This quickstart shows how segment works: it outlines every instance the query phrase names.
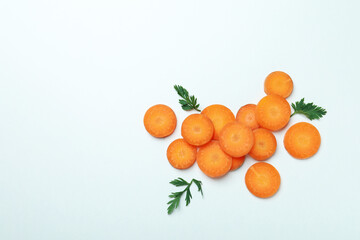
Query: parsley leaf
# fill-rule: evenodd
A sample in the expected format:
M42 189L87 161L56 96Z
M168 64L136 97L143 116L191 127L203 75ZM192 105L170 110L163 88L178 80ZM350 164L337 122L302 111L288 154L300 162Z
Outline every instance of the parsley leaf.
M203 195L202 186L201 187L202 183L203 182L193 179L194 183L197 185L198 189L199 192L200 190L201 194L202 195Z
M179 177L178 179L175 179L169 183L177 187L181 186L185 186L189 185L189 183L183 179Z
M316 105L311 102L312 103L304 103L304 98L301 99L301 100L291 104L291 105L294 110L294 112L290 115L292 116L296 114L302 114L306 116L309 120L319 119L325 115L326 115L327 111L323 108Z
M197 185L198 189L201 193L203 196L202 187L202 182L195 179L192 179L190 183L179 177L179 178L173 180L169 183L177 187L183 186L187 186L186 187L183 191L176 192L172 192L169 196L169 198L173 198L167 204L169 205L167 209L168 214L170 214L179 206L180 202L180 200L183 194L186 193L185 198L186 206L188 206L192 198L192 195L190 190L190 186L191 186L193 182Z
M197 97L196 99L193 95L191 96L190 96L187 90L181 86L179 85L174 85L174 88L178 94L182 99L179 100L179 104L180 103L183 110L188 111L193 109L200 112L199 108L200 104L197 103Z

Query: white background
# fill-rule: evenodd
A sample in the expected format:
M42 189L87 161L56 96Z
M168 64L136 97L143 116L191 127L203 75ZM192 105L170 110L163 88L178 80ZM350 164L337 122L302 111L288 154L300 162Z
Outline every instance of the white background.
M0 240L143 239L360 239L360 233L360 169L359 62L360 49L359 18L360 4L355 0L249 1L227 0L221 1L79 0L48 1L42 0L5 0L0 2ZM258 199L249 193L244 183L245 171L255 162L249 157L240 169L216 180L207 178L195 164L191 169L180 171L171 167L166 158L166 150L169 143L180 136L181 121L190 113L181 110L173 85L181 84L197 97L202 108L215 103L227 105L234 113L244 104L257 102L264 96L263 82L267 74L276 70L286 71L294 80L294 92L288 99L290 103L304 98L328 109L328 113L322 120L312 122L320 131L322 138L321 148L315 156L307 160L296 160L288 155L282 143L285 130L276 133L278 144L277 152L268 162L274 165L281 174L282 182L279 192L270 199ZM143 127L143 115L150 105L162 103L174 108L178 119L178 127L173 135L161 140L151 137ZM181 207L170 216L166 213L168 194L176 189L167 182L177 177L195 178L203 181L204 199L193 189L193 200L187 208L181 201ZM301 116L294 116L286 129L298 121L309 121Z

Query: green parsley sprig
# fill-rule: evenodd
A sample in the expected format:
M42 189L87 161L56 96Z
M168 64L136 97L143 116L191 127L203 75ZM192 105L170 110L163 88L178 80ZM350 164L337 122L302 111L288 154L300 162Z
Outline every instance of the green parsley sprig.
M190 202L192 197L190 189L190 186L194 183L195 183L197 187L199 192L201 192L202 197L203 195L202 186L202 182L195 179L192 179L190 183L179 177L179 178L173 180L169 183L177 187L186 186L186 187L183 191L177 192L172 192L169 196L169 198L173 198L167 204L169 205L167 209L168 214L170 214L179 206L181 197L185 192L186 194L185 199L187 207Z
M178 100L181 105L182 109L188 111L193 109L200 112L199 108L200 104L197 103L197 98L196 98L192 95L190 96L187 90L181 86L179 85L174 85L174 89L176 90L178 94L182 99Z
M294 112L290 115L292 116L296 114L302 114L306 116L309 120L319 119L325 115L326 115L327 111L323 108L316 105L311 102L312 103L304 103L304 98L301 99L301 100L291 104L291 105L294 110Z

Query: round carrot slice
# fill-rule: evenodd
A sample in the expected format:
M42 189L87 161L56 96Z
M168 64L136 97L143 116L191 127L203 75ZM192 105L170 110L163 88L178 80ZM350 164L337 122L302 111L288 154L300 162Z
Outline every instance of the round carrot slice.
M320 146L321 142L321 137L319 131L312 124L304 122L299 122L290 127L287 131L284 138L284 145L289 154L295 158L300 159L305 159L310 157L314 155L318 150Z
M268 95L261 99L257 105L256 112L256 119L260 126L269 130L274 131L280 130L286 126L290 119L291 111L289 103L284 98L277 95Z
M214 130L214 126L209 118L202 114L194 114L190 115L183 121L182 126L181 133L184 139L190 144L195 146L199 146L203 145L207 143L212 139Z
M256 163L251 166L248 170L245 176L245 182L248 189L251 193L257 197L262 198L267 198L272 196L278 191L281 181L279 173L273 165L263 162L259 162L261 163Z
M219 142L220 140L220 145L224 152L228 154L233 157L240 157L246 155L251 149L254 143L254 138L252 130L246 126L236 121L235 122L229 123L224 127L220 133Z
M254 129L259 128L259 124L257 123L255 115L256 109L256 105L254 104L249 104L242 106L237 113L236 118L236 120L254 130Z
M245 156L243 156L241 157L235 158L234 156L232 159L232 165L230 170L232 171L236 170L242 166L245 160Z
M267 76L265 80L264 87L265 92L267 95L274 94L278 95L284 98L286 98L291 95L291 94L293 90L293 82L290 76L284 72L280 71L276 71L271 73Z
M169 146L167 150L167 157L169 162L174 168L181 169L186 169L192 166L196 160L197 148L189 144L183 139L175 139Z
M197 155L197 163L202 172L208 176L213 178L220 177L228 173L230 169L232 164L232 157L223 152L220 146L218 141L212 141L207 144L199 148Z
M176 127L177 123L176 115L175 114L171 108L167 106L162 104L158 104L151 107L147 110L144 116L143 122L146 129L152 136L159 138L167 137L173 133Z
M222 105L216 104L208 106L201 113L207 116L212 122L214 126L214 134L213 139L218 140L219 138L219 134L222 129L226 124L235 120L235 116L234 115L230 109Z
M277 142L275 137L273 133L265 129L261 128L257 129L256 128L253 132L255 140L252 148L249 153L249 154L253 159L261 161L270 158L275 152L277 146Z

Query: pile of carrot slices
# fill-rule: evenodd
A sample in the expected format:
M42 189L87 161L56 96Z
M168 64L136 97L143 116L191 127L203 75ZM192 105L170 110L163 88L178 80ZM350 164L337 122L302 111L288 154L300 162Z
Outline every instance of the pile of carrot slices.
M256 104L248 104L241 107L235 116L231 110L225 106L217 104L206 107L201 113L191 114L183 122L181 126L181 138L177 139L170 144L167 150L167 159L172 166L177 169L186 169L191 167L195 162L204 174L212 178L218 178L241 167L247 155L258 161L249 168L245 176L245 182L248 189L252 194L260 198L267 198L273 196L278 190L281 182L279 173L275 167L265 161L274 155L277 147L277 141L273 133L282 129L288 124L291 114L291 108L286 98L293 92L293 81L289 75L279 70L268 75L265 80L264 90L267 95ZM314 155L320 147L321 139L319 132L311 123L301 122L295 124L288 129L283 140L285 148L290 155L298 159L305 159ZM147 131L153 136L159 138L167 137L173 133L177 124L177 119L173 110L168 106L160 104L149 107L144 117L144 124Z

